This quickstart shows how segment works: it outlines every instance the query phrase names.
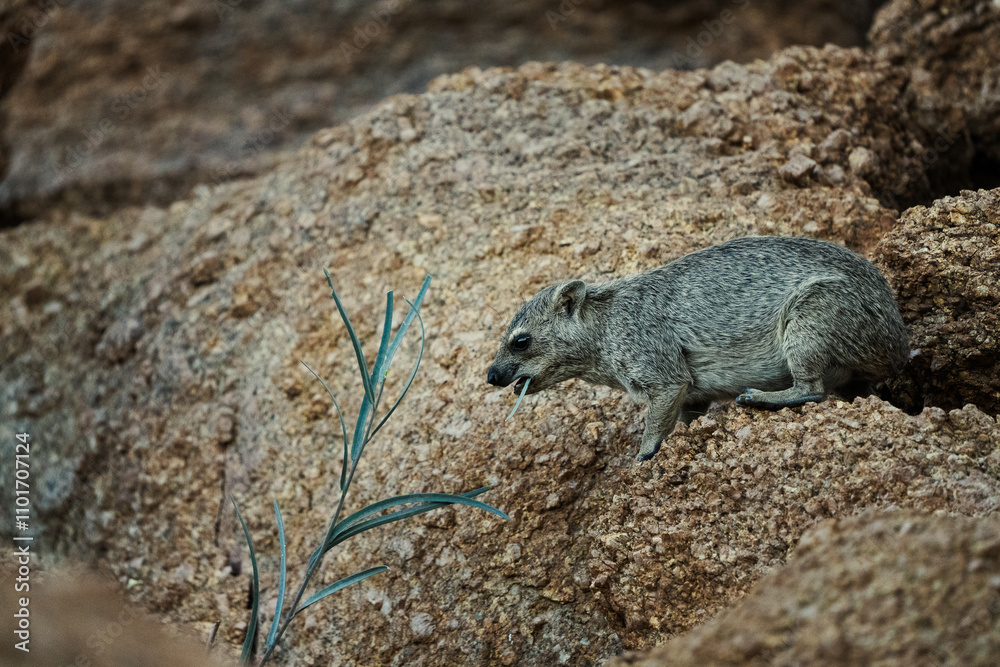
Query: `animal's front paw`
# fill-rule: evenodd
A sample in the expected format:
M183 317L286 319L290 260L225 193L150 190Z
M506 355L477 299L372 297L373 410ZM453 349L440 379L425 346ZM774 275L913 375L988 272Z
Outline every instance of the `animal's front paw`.
M638 454L635 461L642 462L647 461L653 457L659 450L662 442L658 441L653 445L648 447L645 445L641 446Z
M746 388L742 394L738 396L735 400L736 403L742 405L752 405L756 402L754 396L756 390L750 388Z

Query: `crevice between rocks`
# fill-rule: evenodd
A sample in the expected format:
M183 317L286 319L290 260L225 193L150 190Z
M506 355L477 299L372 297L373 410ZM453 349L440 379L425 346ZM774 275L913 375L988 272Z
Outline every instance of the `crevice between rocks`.
M1000 160L993 156L1000 155L1000 147L989 144L979 137L964 133L958 144L940 153L929 147L926 154L928 165L925 174L928 184L927 191L912 197L900 197L901 211L914 206L930 206L934 201L947 196L958 196L962 190L992 189L1000 186Z
M968 189L976 190L983 189L992 189L1000 187L1000 146L995 146L992 151L977 149L973 155L970 167L970 183ZM974 140L972 145L976 146L978 142Z

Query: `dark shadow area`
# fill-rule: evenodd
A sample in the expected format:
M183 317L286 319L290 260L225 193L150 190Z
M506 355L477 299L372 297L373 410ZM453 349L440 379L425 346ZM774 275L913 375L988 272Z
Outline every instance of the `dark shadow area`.
M30 220L31 218L27 216L20 215L17 211L15 206L9 206L0 208L0 229L6 229L16 227Z
M914 375L919 372L912 368L908 364L898 376L885 382L877 384L874 388L873 395L903 411L911 416L919 414L925 407L923 394L918 391L919 383L915 381Z
M1000 187L1000 156L1000 147L994 147L993 151L977 150L973 155L970 167L970 184L969 189L992 189ZM977 142L973 140L975 146Z
M949 196L957 196L963 190L991 189L1000 187L1000 159L994 156L1000 154L1000 146L995 146L979 137L971 136L964 129L952 137L943 137L939 132L934 139L943 150L927 149L922 159L925 166L924 183L919 182L902 194L885 191L875 193L884 206L895 209L901 212L914 206L929 206L936 200Z

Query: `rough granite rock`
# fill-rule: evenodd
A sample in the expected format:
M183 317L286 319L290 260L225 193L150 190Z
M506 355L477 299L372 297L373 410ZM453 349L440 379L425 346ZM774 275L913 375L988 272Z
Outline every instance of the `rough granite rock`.
M911 334L911 363L893 384L892 391L902 405L919 409L925 404L949 408L971 403L992 414L1000 412L1000 257L1000 190L974 192L965 190L957 197L945 197L929 207L916 207L905 212L900 220L875 249L874 257L896 291L902 314Z
M871 49L879 58L908 68L911 72L907 93L914 101L917 114L931 127L938 126L940 131L934 142L926 146L928 162L937 161L937 155L949 151L957 133L967 132L971 136L973 148L980 154L972 174L977 186L989 180L991 188L1000 183L1000 61L996 56L1000 38L1000 4L991 0L892 0L879 11L869 33Z
M649 1L511 0L408 0L309 2L221 0L130 0L33 0L26 17L1 34L4 42L33 48L33 55L19 85L0 109L10 117L6 135L13 148L11 175L0 187L0 212L8 208L12 223L37 214L54 201L78 211L103 212L122 204L168 203L200 182L219 182L266 170L286 151L306 143L311 132L346 121L392 94L421 92L433 77L469 66L517 65L532 60L605 62L658 69L703 67L728 59L744 61L765 57L790 44L860 46L877 3L870 0L695 0L667 3ZM6 52L0 50L0 68L6 68Z
M973 406L910 415L876 398L761 414L726 405L678 432L648 466L632 462L643 420L639 409L618 393L577 383L527 399L515 419L503 422L514 396L484 383L497 338L522 297L566 276L597 280L628 274L734 236L758 233L815 235L868 252L896 219L871 196L872 188L906 179L914 196L928 191L902 91L907 74L856 49L789 49L766 62L685 73L599 66L529 64L517 70L471 70L436 80L427 95L394 97L349 124L320 132L297 156L257 179L198 189L194 200L122 211L104 218L58 213L1 234L0 309L0 441L29 431L40 549L90 559L142 584L131 589L136 601L182 625L222 620L222 638L238 642L244 622L248 565L227 496L240 499L266 576L264 617L273 604L277 546L270 501L277 498L285 516L293 581L299 576L336 498L341 445L327 396L299 364L301 358L324 375L349 415L360 404L354 357L321 272L328 267L356 327L370 346L378 333L386 289L412 298L426 272L436 276L422 312L429 337L420 374L406 400L367 451L348 510L394 493L495 487L482 498L512 514L509 523L464 508L444 510L360 536L326 559L323 582L383 562L393 569L307 610L278 655L287 664L597 664L621 650L650 646L694 626L743 594L785 556L812 522L869 507L898 507L979 515L997 511L1000 492L996 421ZM782 177L781 168L800 154L817 163L794 184ZM415 351L413 342L399 353L404 364ZM405 370L389 375L397 389Z
M691 632L649 651L628 654L608 662L608 667L655 667L671 665L942 665L993 666L1000 652L1000 514L978 519L938 513L932 516L899 511L883 514L867 512L855 517L825 520L804 534L784 567L761 579L744 599Z
M995 449L1000 427L994 419L971 406L949 413L932 407L913 418L872 396L849 404L833 402L770 414L750 413L731 406L676 431L653 467L634 466L620 473L624 487L596 488L587 500L587 507L602 508L591 529L594 541L587 564L591 587L602 599L625 646L652 646L700 623L741 595L764 573L781 562L806 528L821 518L844 515L867 507L905 507L931 512L938 510L980 515L1000 510L1000 453Z

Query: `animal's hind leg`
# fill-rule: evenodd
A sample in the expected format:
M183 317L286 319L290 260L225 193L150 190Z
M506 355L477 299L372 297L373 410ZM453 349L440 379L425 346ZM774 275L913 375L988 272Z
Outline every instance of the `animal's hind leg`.
M779 409L785 407L797 407L809 402L820 402L824 397L821 381L818 389L813 383L802 383L796 382L791 388L773 392L767 392L747 387L742 394L736 398L736 403L762 409Z
M803 286L797 294L790 299L782 314L785 324L782 342L782 349L790 372L793 378L793 387L778 391L766 391L748 388L735 401L740 404L767 409L779 409L783 407L796 407L808 402L817 402L823 399L827 389L823 378L831 379L845 375L833 359L833 352L837 347L837 326L843 305L839 293L839 280L827 281L817 281Z

